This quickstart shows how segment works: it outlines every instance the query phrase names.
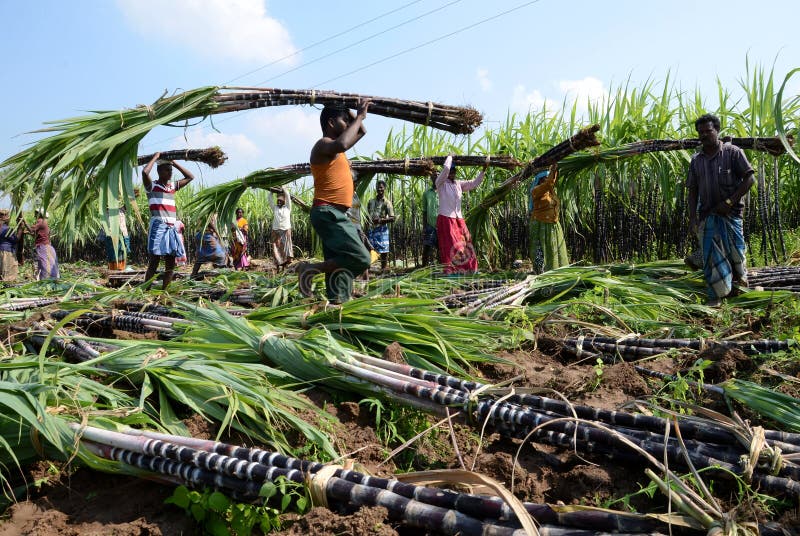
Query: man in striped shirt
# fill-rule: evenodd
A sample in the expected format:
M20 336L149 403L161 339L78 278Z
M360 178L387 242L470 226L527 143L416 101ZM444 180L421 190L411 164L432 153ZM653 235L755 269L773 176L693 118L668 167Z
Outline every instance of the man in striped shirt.
M150 224L148 238L148 251L149 255L147 271L145 275L145 280L149 286L163 256L165 266L162 289L166 290L172 278L177 257L181 257L185 255L184 247L175 227L177 216L175 201L175 192L188 184L194 178L192 174L175 161L159 161L157 167L158 179L154 184L149 175L153 166L161 155L158 151L142 170L142 179L148 198L150 214ZM173 184L171 180L173 166L183 174L182 179Z

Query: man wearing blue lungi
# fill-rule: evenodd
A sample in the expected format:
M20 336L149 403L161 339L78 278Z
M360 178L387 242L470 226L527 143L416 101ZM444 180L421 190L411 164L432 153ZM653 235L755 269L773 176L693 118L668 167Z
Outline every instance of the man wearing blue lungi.
M368 235L369 241L380 255L382 272L388 272L388 258L390 250L390 237L388 223L394 222L395 218L392 204L389 200L385 198L386 184L384 180L378 180L376 184L376 197L372 199L368 202L368 210L371 226Z
M702 148L691 158L687 180L690 227L697 235L702 247L704 276L707 284L708 302L709 306L718 306L723 298L729 296L734 289L734 284L747 286L747 275L745 259L746 248L743 233L743 222L744 200L754 182L754 170L741 149L728 143L724 144L719 140L720 121L715 115L705 114L694 122Z

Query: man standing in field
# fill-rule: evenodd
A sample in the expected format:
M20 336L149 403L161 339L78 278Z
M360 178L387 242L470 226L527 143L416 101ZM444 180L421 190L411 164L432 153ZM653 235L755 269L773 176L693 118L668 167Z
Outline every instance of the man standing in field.
M173 161L162 161L157 164L158 181L153 182L150 177L150 173L161 153L157 152L142 170L142 179L148 198L150 214L150 222L148 238L148 249L149 257L145 280L149 286L150 280L154 275L163 256L165 266L162 289L166 290L172 278L177 257L185 256L185 250L175 227L177 213L175 201L175 193L194 179L193 175L179 164ZM174 185L171 180L173 166L182 173L183 178Z
M326 294L331 303L341 303L350 300L354 275L362 273L370 265L370 255L359 238L356 228L347 216L353 197L353 183L350 164L344 153L356 144L365 134L363 123L369 104L369 100L361 100L355 115L346 108L327 106L321 111L320 120L323 136L313 147L310 156L311 171L314 181L314 198L310 215L310 220L322 243L324 259L322 263L302 263L298 268L299 290L306 296L311 296L311 279L315 273L325 272Z
M702 145L700 150L692 157L687 178L689 219L691 229L696 232L702 248L704 276L708 287L708 306L719 306L721 299L731 295L735 283L747 286L745 258L746 248L743 233L743 200L754 182L754 170L741 149L729 143L723 144L719 139L720 121L715 115L706 114L695 120L695 127Z
M430 181L430 187L426 189L422 196L423 226L423 238L422 265L427 266L437 258L438 245L437 234L438 198L436 190L436 174L433 174Z
M388 258L390 250L390 240L388 223L394 222L395 218L392 202L385 198L386 182L380 179L376 184L376 197L368 201L368 211L370 218L371 225L368 237L371 244L373 244L380 256L381 262L381 272L388 272Z

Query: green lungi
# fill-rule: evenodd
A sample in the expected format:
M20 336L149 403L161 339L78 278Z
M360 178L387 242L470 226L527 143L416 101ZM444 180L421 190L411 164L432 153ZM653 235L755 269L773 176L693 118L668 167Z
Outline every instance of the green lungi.
M564 234L560 223L547 223L536 220L531 220L529 226L530 248L530 258L535 264L537 250L541 249L543 256L543 266L542 271L547 271L570 264Z
M370 254L360 239L357 229L344 212L330 205L313 206L310 212L310 220L323 245L323 254L326 261L331 260L336 263L338 270L325 276L326 292L328 300L342 303L351 299L353 279L362 273L369 267L371 259Z

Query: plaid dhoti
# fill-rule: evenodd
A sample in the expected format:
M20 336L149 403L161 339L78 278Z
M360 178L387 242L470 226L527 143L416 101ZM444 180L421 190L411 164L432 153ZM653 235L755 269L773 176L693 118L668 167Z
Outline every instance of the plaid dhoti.
M705 279L708 286L707 292L710 298L722 298L730 294L734 282L740 281L746 284L746 246L743 234L743 222L741 218L711 214L699 225L698 236L703 252L703 267Z

